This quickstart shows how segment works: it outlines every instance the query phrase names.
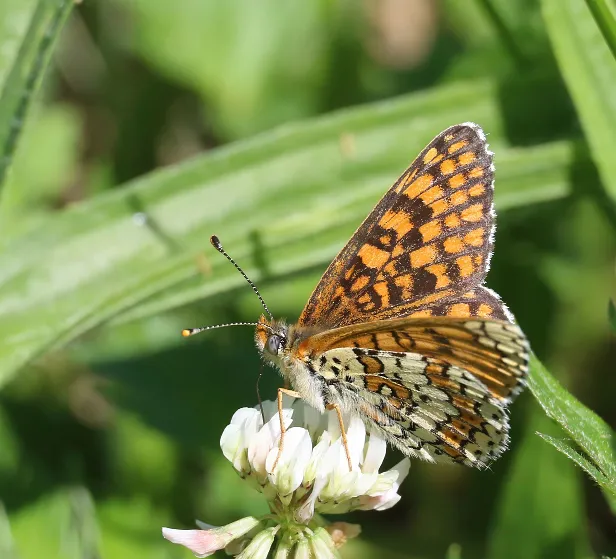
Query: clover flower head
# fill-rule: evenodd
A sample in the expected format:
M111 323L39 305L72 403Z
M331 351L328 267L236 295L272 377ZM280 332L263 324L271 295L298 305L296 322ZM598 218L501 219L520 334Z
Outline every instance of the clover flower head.
M263 402L263 416L258 408L241 408L234 415L222 435L220 444L224 455L241 477L263 494L268 503L271 513L261 518L249 517L220 528L208 527L202 530L181 530L163 529L163 535L172 542L185 545L199 557L206 557L220 548L241 559L266 557L276 543L275 558L288 556L324 558L337 556L336 548L361 532L359 526L341 522L329 524L319 515L344 513L354 510L385 510L395 505L400 499L398 488L409 472L410 463L407 457L385 473L379 473L386 451L386 442L375 433L367 434L363 422L358 417L345 417L344 422L352 466L350 470L336 414L332 412L320 413L302 401L285 396L283 414L285 429L283 449L277 462L281 431L276 402Z

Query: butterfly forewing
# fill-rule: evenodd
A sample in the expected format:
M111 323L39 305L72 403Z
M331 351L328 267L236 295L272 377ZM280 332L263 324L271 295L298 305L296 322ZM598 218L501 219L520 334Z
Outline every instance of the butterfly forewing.
M487 272L490 257L494 222L493 205L493 177L492 154L488 151L484 134L477 125L463 124L449 128L434 139L386 194L328 268L312 295L299 319L299 325L325 325L332 327L402 316L423 310L461 295L481 284Z

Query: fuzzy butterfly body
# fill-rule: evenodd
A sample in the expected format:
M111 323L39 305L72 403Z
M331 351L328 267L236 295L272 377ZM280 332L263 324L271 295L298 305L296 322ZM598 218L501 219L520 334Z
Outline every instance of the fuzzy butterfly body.
M506 448L508 437L507 406L524 385L528 368L529 348L527 340L498 296L483 285L492 252L494 225L492 156L480 126L466 123L446 129L429 144L380 201L325 272L295 326L261 316L254 340L266 361L278 367L286 381L298 395L320 411L333 407L345 413L358 415L371 428L404 453L431 461L457 462L483 468Z

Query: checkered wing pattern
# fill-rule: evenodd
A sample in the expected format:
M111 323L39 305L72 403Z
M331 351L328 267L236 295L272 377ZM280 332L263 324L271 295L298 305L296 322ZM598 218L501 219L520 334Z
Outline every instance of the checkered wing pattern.
M309 345L320 350L306 357L324 378L330 392L335 398L351 403L369 426L378 430L388 441L406 454L432 461L454 461L477 467L483 467L505 450L508 439L507 405L523 386L528 367L528 342L518 326L507 322L476 319L431 318L380 321L365 325L362 332L345 327L315 336Z
M434 308L445 313L451 302L465 304L464 297L482 284L487 273L491 252L494 223L492 154L488 151L484 134L478 126L469 123L454 126L444 131L431 142L387 193L330 265L309 300L299 320L300 327L315 325L333 327L411 315L435 314ZM497 319L505 317L499 303L492 311ZM491 313L481 313L477 307L477 316L489 316ZM474 314L469 304L469 317Z

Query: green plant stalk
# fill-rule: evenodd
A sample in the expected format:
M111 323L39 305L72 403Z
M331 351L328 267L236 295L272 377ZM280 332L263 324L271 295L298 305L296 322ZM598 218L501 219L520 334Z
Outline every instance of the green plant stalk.
M0 94L0 189L3 186L19 140L28 111L39 88L50 59L54 44L74 4L74 0L39 0L15 59Z

